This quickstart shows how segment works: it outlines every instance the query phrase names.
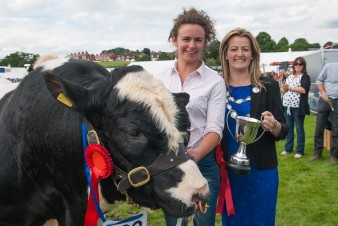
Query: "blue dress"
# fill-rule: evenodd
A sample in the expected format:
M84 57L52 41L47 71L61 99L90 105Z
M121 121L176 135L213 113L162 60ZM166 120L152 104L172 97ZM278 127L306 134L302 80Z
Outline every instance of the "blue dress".
M266 169L260 169L251 164L250 163L251 172L248 176L233 174L229 173L229 178L235 211L236 214L228 216L225 205L222 216L222 226L275 226L275 221L278 187L278 182L279 180L277 167ZM227 152L226 160L229 160L230 156L237 152L239 145L239 143L234 139L236 122L231 116L228 109L226 107L225 126L225 135L224 139ZM230 94L235 100L247 98L251 93L252 86L230 87ZM250 101L246 101L240 104L229 101L232 109L236 111L239 116L248 116L250 113ZM231 134L229 131L230 128Z

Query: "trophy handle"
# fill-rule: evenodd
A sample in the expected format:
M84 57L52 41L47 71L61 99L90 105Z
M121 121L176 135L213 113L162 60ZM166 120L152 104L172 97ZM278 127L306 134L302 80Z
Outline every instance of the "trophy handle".
M260 136L251 143L253 143L260 139L262 137L265 132L265 130L263 130Z
M261 134L258 138L253 141L253 143L260 139L262 137L265 132L264 128ZM260 118L260 121L263 122L264 118L263 114Z
M229 127L228 118L228 117L231 112L231 110L229 110L226 117L226 124L229 132L236 142L237 140L233 134L232 133Z

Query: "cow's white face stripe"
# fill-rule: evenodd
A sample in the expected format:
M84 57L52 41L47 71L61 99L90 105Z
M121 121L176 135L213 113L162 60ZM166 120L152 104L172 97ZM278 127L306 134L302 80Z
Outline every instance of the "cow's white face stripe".
M171 194L171 197L181 201L188 206L192 206L192 196L198 191L206 193L209 192L208 183L206 179L204 178L195 162L191 160L189 160L179 165L179 167L184 173L184 175L181 182L175 187L168 189L167 192Z
M52 70L63 65L64 64L70 60L67 58L56 58L58 59L54 59L43 62L40 66L42 67L42 71L45 71Z
M176 126L177 122L176 121L175 116L178 112L174 99L172 95L164 86L162 82L156 79L146 71L142 71L134 73L129 73L117 83L116 87L119 91L118 95L121 100L125 98L135 102L143 104L149 107L151 113L159 127L161 131L165 131L167 133L169 141L168 144L170 150L177 150L179 145L178 144L183 142L183 136L178 130Z

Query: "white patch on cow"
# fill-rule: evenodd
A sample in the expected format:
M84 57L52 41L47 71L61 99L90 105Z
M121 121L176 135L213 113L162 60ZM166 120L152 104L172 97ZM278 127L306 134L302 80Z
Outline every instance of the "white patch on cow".
M54 59L46 61L40 64L41 68L42 66L42 71L50 71L56 68L61 66L70 60L67 58L56 58L58 59Z
M178 166L182 171L183 171L184 175L181 182L175 187L171 188L166 191L172 195L170 196L174 198L181 201L188 206L190 206L194 204L192 201L192 196L195 194L200 193L204 195L208 193L209 192L208 181L204 178L195 162L191 160L189 160Z
M152 115L160 129L162 131L167 133L169 142L168 143L170 150L178 151L179 143L183 143L183 136L186 135L181 133L176 127L177 123L175 116L178 112L174 99L172 95L165 87L162 82L156 79L150 74L144 70L142 71L128 74L117 83L116 88L120 90L118 94L121 99L125 98L135 102L143 104L149 107Z
M59 57L55 54L51 53L49 54L45 54L40 56L34 63L33 68L35 69L39 67L41 67L41 65L45 62L51 60L56 59Z

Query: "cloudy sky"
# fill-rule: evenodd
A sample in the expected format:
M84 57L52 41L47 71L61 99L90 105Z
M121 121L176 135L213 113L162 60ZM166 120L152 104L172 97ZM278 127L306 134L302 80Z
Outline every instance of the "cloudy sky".
M174 49L171 44L167 42L168 35L172 25L172 20L185 8L195 7L206 12L214 19L217 32L217 39L221 40L225 33L236 27L244 27L251 31L255 37L261 31L268 32L277 43L284 36L292 43L296 38L306 38L309 43L318 43L322 45L329 41L338 42L338 1L310 0L199 0L192 1L188 0L172 0L168 1L156 0L25 0L0 0L0 58L17 51L38 54L55 53L62 57L74 52L87 51L93 54L98 54L103 50L122 47L132 50L142 50L148 48L153 51L173 51Z

